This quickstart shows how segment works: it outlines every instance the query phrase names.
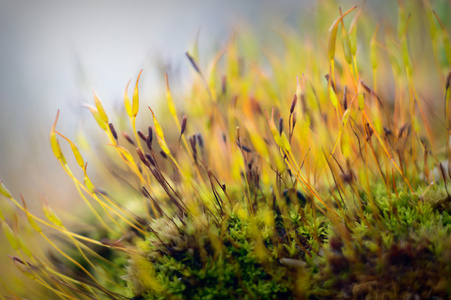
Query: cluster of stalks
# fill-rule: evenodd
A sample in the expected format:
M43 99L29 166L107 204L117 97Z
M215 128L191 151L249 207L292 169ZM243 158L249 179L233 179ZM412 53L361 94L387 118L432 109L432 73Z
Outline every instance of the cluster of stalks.
M206 71L201 67L195 54L185 53L196 74L191 90L184 99L173 99L166 74L166 102L169 114L163 117L161 110L139 106L139 74L130 100L128 83L124 93L125 111L131 125L119 136L95 91L94 106L87 105L99 127L109 140L108 147L115 152L116 160L112 163L120 166L122 175L136 192L134 198L139 198L139 209L131 209L126 199L118 201L97 186L89 174L86 162L76 144L57 130L58 113L50 133L52 151L92 214L100 236L94 238L70 231L46 201L42 201L45 218L28 210L24 199L18 200L1 182L0 193L21 211L11 219L0 214L0 220L6 237L15 252L11 257L12 262L27 276L51 291L53 297L65 299L126 299L143 295L147 292L161 293L164 288L151 264L146 268L145 283L125 293L124 281L117 274L125 275L126 259L120 264L105 256L100 249L111 250L131 260L130 265L148 262L147 248L141 245L151 235L165 254L178 253L152 224L164 218L178 232L184 232L190 225L198 230L206 220L219 231L215 234L207 230L203 233L209 237L209 246L199 250L202 263L210 256L217 257L226 246L223 239L230 220L237 217L249 220L253 250L263 266L275 262L284 266L303 268L303 261L322 253L327 244L340 257L343 245L352 245L354 241L350 233L363 224L369 230L383 230L383 209L375 194L375 187L383 189L388 201L387 214L398 215L397 198L406 194L417 200L418 208L429 190L434 190L437 182L444 182L449 201L447 182L451 176L449 99L451 75L451 47L446 26L432 8L433 2L424 1L407 8L399 1L398 27L371 23L368 12L356 6L344 11L336 9L336 20L330 23L330 11L323 15L319 7L318 19L327 19L330 26L327 39L323 38L326 31L321 25L302 39L287 31L280 34L283 53L276 53L270 48L247 44L237 35L216 55ZM21 236L29 226L20 220L25 216L33 230L49 243L57 258L39 256ZM309 240L293 233L293 212L314 228ZM325 237L319 232L318 215L328 221L336 238ZM422 68L425 60L436 79L428 88L418 82L429 80ZM76 165L69 165L59 143L69 143ZM152 119L152 125L139 129L137 123L138 112ZM409 47L427 44L427 54L419 55ZM412 19L418 20L427 30L412 29ZM61 246L51 238L55 233L69 245ZM276 247L270 251L267 245L285 244L293 249ZM18 299L20 293L5 286L9 294ZM271 232L268 237L261 229L259 219ZM82 168L83 178L77 178L75 168ZM297 271L298 281L305 279L305 273ZM306 293L304 289L295 293L299 298ZM302 215L306 208L312 217ZM61 264L67 264L72 271L67 271ZM192 237L200 244L201 237ZM385 250L378 244L380 254Z

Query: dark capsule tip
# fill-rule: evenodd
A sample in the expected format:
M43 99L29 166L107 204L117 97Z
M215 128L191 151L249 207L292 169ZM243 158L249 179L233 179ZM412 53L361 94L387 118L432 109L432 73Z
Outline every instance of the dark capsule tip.
M155 167L156 166L155 162L153 158L150 154L145 154L146 159L148 160L151 165Z
M191 64L197 73L201 73L199 68L196 62L192 56L187 52L185 53Z
M202 148L204 147L204 144L203 139L201 134L199 134L201 133L197 134L197 138L199 146Z
M167 159L167 154L163 151L161 149L160 154L164 159Z
M344 86L343 101L343 106L345 111L346 111L348 107L347 98L347 85Z
M148 126L148 137L150 140L151 143L153 139L153 131L151 126Z
M183 134L186 130L187 121L187 117L185 114L182 119L181 130L181 131L180 135L184 135Z
M111 123L109 123L109 128L111 133L116 141L118 140L118 136L113 124Z
M140 138L145 142L146 140L146 136L139 130L138 129L137 133Z
M122 132L122 135L131 145L136 146L135 142L133 140L126 132Z
M293 98L290 108L290 114L292 114L293 113L296 106L297 100L297 94L295 93L293 97Z
M448 90L451 84L451 71L450 71L447 76L446 83L446 90Z
M281 135L283 131L283 119L281 116L279 119L279 134Z

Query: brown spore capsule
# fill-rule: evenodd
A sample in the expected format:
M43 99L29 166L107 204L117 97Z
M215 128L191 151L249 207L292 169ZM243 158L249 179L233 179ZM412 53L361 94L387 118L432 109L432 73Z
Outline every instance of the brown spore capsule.
M148 160L151 165L155 167L156 166L155 161L151 155L146 153L145 156L147 160Z
M118 136L113 124L111 123L109 123L109 128L111 133L116 141L118 140Z
M136 151L141 161L148 167L150 167L149 163L145 157L141 149L140 148L136 148Z
M279 119L279 134L281 135L283 131L283 119L281 116Z
M122 132L122 136L131 144L134 146L136 146L135 142L133 140L126 132Z
M297 94L295 93L293 97L293 98L290 108L290 114L293 114L295 108L297 103Z
M137 133L140 138L145 142L146 140L146 136L139 130L138 129Z
M184 135L183 134L186 130L187 121L187 117L185 114L182 119L181 127L181 131L180 135Z
M167 155L164 151L160 151L160 154L163 158L167 159Z

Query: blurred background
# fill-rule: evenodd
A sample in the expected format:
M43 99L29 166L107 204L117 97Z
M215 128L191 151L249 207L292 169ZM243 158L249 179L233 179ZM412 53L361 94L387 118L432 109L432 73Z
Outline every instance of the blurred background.
M75 140L78 132L87 132L97 128L89 111L81 106L86 103L93 104L92 89L95 88L109 114L122 110L123 102L122 97L126 83L130 80L134 81L140 70L144 69L140 84L142 106L155 105L164 90L164 73L168 71L171 81L171 88L176 95L186 89L194 75L185 55L185 51L193 52L197 42L199 63L202 69L206 67L216 51L228 42L233 31L252 30L257 40L265 44L277 43L276 32L288 26L300 33L307 31L313 22L322 22L315 19L315 9L327 9L329 4L340 5L346 10L352 5L369 6L369 12L376 21L382 16L396 25L396 1L369 1L257 0L135 1L116 1L94 0L64 1L0 0L0 178L17 199L22 192L31 210L38 210L41 194L46 193L52 206L57 206L57 211L70 211L81 202L71 181L54 158L49 141L49 133L58 109L61 113L57 129ZM9 249L0 233L0 255L1 277L14 266L6 255ZM1 197L0 208L8 215L13 213L13 208ZM329 19L323 28L328 28L333 20ZM0 294L7 288L0 283ZM442 21L447 16L445 8L442 16ZM449 1L439 1L447 4L449 17ZM327 29L322 37L327 39ZM338 11L331 15L338 16Z
M171 79L171 88L179 91L188 86L193 74L185 54L186 50L192 52L197 40L200 66L206 67L216 51L228 41L232 32L248 28L254 32L256 39L268 43L274 40L275 32L287 26L300 31L307 31L312 21L317 22L314 12L317 7L327 8L329 4L342 5L345 10L355 4L370 6L377 19L382 15L396 22L396 10L388 2L382 5L377 1L333 1L286 0L280 1L263 0L239 1L200 0L192 1L122 1L86 0L66 2L45 0L41 1L23 0L0 0L0 178L14 194L22 193L31 200L43 192L53 193L60 198L68 197L64 174L53 155L47 138L58 108L61 112L58 129L73 139L77 131L84 131L85 122L91 122L92 116L81 104L93 103L92 89L96 88L108 112L122 109L122 96L127 81L135 79L140 70L144 69L141 81L142 101L147 105L152 104L164 89L164 72L168 72Z
M81 106L85 103L93 103L92 88L96 88L108 112L122 107L122 96L127 81L135 79L140 70L144 69L141 80L142 102L149 106L164 88L162 67L170 73L173 88L188 86L190 79L190 66L184 53L192 50L197 38L201 58L200 63L208 63L213 53L228 41L239 20L244 21L260 35L281 23L295 25L301 11L313 6L305 1L288 0L279 2L271 1L136 1L130 2L88 1L61 2L57 1L16 1L0 0L0 177L14 194L23 193L30 201L42 192L55 193L61 197L69 197L64 191L68 186L60 181L63 173L50 149L48 136L58 108L61 112L58 128L70 138L84 125L85 119L92 119L88 110Z

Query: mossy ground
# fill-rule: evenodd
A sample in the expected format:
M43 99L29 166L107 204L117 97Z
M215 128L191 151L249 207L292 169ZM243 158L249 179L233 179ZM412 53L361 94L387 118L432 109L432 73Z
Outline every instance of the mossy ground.
M255 218L250 216L239 207L215 223L207 213L203 214L204 220L200 222L189 218L169 220L161 219L149 224L155 232L147 235L138 243L143 255L129 263L127 281L132 293L144 299L294 299L298 298L319 299L414 299L448 299L451 295L450 283L451 267L451 222L450 211L451 203L442 186L430 188L420 200L417 196L422 190L415 194L402 192L388 196L382 186L374 189L374 208L364 205L365 222L357 216L350 216L349 229L344 221L339 229L319 212L313 221L311 204L296 203L286 206L290 212L286 218L278 217L275 209L262 208ZM156 282L143 282L142 269L151 268ZM265 217L268 212L276 222L265 223ZM254 230L261 232L261 240L256 240ZM271 194L265 197L275 197Z

